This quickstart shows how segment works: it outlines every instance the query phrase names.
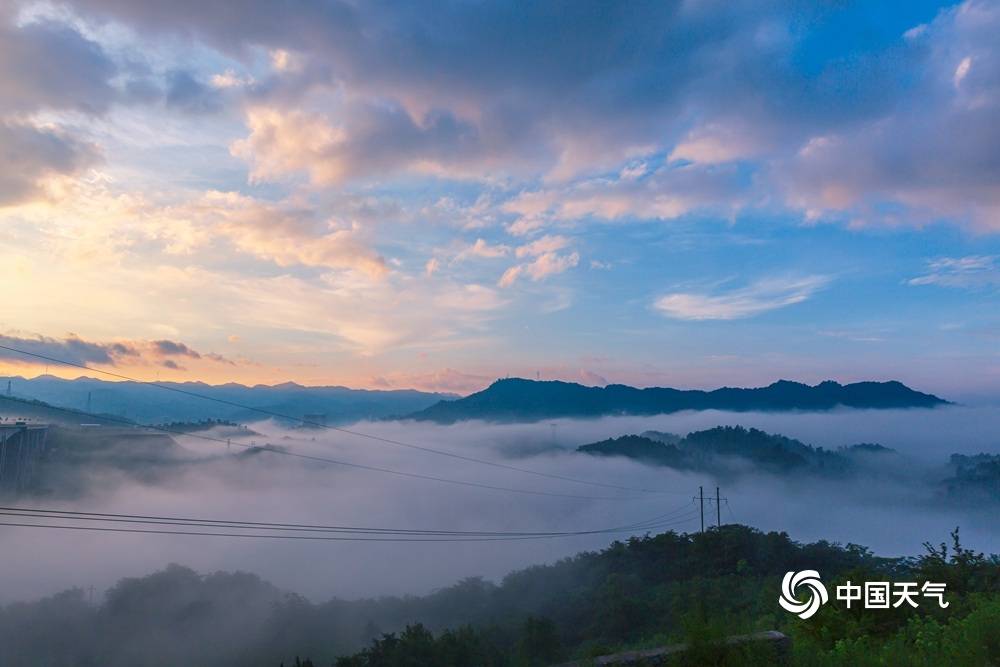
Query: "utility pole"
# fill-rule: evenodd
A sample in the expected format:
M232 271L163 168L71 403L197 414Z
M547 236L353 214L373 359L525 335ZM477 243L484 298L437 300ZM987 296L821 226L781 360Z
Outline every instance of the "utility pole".
M721 514L720 491L718 485L716 488L716 496L717 518L717 528L721 528Z
M701 528L701 532L704 533L704 499L703 488L701 485L699 488L699 500L700 510Z

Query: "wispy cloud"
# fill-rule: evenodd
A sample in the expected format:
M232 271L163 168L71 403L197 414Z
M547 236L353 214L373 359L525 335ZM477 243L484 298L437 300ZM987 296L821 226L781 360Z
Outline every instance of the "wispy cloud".
M933 260L928 262L927 274L907 280L907 284L914 286L929 285L937 285L946 287L971 289L1000 286L1000 265L996 256L978 255L956 258L946 257Z
M563 236L555 235L546 235L538 239L516 248L516 255L518 258L529 257L537 257L547 253L552 253L567 247L570 243L569 239Z
M570 238L558 235L546 235L533 241L517 247L514 254L519 258L531 260L510 267L504 273L497 284L501 287L511 287L520 277L525 276L536 282L544 279L550 276L562 273L578 265L580 259L579 252L559 253L571 244Z
M515 265L506 270L498 283L500 287L508 287L512 285L522 276L526 276L536 282L544 279L549 276L561 273L576 266L579 262L579 255L576 251L568 254L560 254L553 252L547 252L540 255L531 262Z
M853 342L868 343L878 343L886 341L885 332L880 330L874 331L867 331L859 329L849 329L847 330L822 330L818 332L820 335L833 338L837 338Z
M478 238L473 244L460 251L456 256L456 260L460 260L470 256L475 257L491 259L504 257L510 254L511 250L509 246L502 244L491 244L482 238Z
M688 320L728 320L748 318L766 312L803 302L827 285L831 280L829 276L813 275L803 277L762 279L745 287L723 292L674 292L662 296L653 304L657 310L672 318Z

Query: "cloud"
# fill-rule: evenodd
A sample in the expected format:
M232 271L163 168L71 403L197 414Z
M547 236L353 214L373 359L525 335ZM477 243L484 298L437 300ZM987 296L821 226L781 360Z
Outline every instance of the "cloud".
M316 355L343 363L389 352L415 354L414 350L458 352L464 347L480 345L491 336L491 323L509 302L493 288L475 284L461 284L443 277L433 280L415 279L402 273L390 272L383 280L371 281L368 276L334 271L318 276L286 274L269 276L236 274L194 269L165 269L159 273L159 280L170 282L166 290L170 299L207 284L189 306L198 314L209 312L216 318L246 330L278 333L282 340L299 338L313 342L302 346L282 346L283 355L315 364Z
M603 387L608 385L609 383L605 377L587 369L580 369L579 374L579 382L582 384L592 386L598 386Z
M916 27L900 25L874 35L861 47L848 39L831 39L831 29L873 21L866 7L847 4L680 3L633 8L575 5L557 22L545 6L491 2L439 6L432 21L418 8L347 2L301 3L290 13L262 0L245 3L242 15L190 1L163 6L119 0L72 0L69 4L87 22L124 24L148 40L187 38L225 58L250 63L270 59L270 71L251 84L245 76L219 79L245 89L247 137L232 144L233 153L247 160L255 182L306 177L316 187L378 181L407 173L528 185L509 232L524 235L545 225L545 218L672 219L700 209L727 216L763 201L780 201L811 218L919 224L943 218L994 230L998 227L997 114L1000 61L994 44L1000 12L992 3L969 0ZM81 80L108 85L99 52L66 36L64 48L92 66ZM220 91L192 75L173 82L168 98L201 106L200 86ZM539 194L532 213L526 199L542 182L554 190Z
M250 135L232 145L232 153L251 162L251 176L258 181L283 179L304 171L314 185L334 185L407 169L432 173L448 173L461 176L463 164L490 158L490 154L480 142L476 128L445 111L432 111L417 119L402 106L388 104L352 104L343 109L338 123L322 114L272 108L250 108L247 117Z
M254 82L253 77L248 75L241 75L232 69L228 69L220 74L214 74L210 80L210 84L217 89L224 89L237 88L251 86Z
M183 70L175 70L168 73L166 79L165 103L169 107L191 113L210 113L218 111L222 108L222 100L218 89L231 87L235 84L232 76L213 79L211 85L204 83L189 71Z
M924 275L908 280L907 284L912 286L935 285L946 287L973 289L1000 286L1000 264L995 256L975 255L956 258L946 257L933 260L928 262L928 272Z
M911 49L922 54L913 71L921 75L886 113L837 131L814 134L789 161L776 163L776 176L790 204L806 210L812 217L846 216L857 224L892 223L925 224L945 219L992 231L1000 231L1000 162L997 158L1000 141L1000 56L994 36L1000 28L1000 9L994 4L971 0L941 13L925 30L911 39Z
M457 530L580 530L632 524L690 500L681 495L631 502L581 501L509 494L388 476L281 456L235 457L218 443L177 438L193 461L165 466L161 474L126 478L96 470L84 496L66 500L66 488L58 487L45 505L56 509L121 512L149 515L226 517L251 520L343 525L445 527ZM3 602L29 599L65 588L95 585L98 594L119 579L181 562L200 572L239 571L272 579L277 586L318 601L334 594L351 599L426 593L471 575L499 581L513 569L608 546L607 534L561 540L451 544L362 544L338 546L336 558L317 557L316 543L290 540L278 546L241 540L6 530L0 536L5 563L20 574L5 581ZM724 424L754 427L831 449L857 442L878 442L938 466L952 450L969 454L993 448L1000 417L997 410L949 407L935 410L834 411L822 413L684 412L668 415L511 424L464 423L452 426L383 420L355 424L350 429L384 438L460 452L546 473L632 487L685 490L716 484L714 479L624 459L582 456L571 451L581 444L652 429L683 434ZM931 487L876 484L845 486L838 482L789 487L770 477L749 476L728 481L730 498L739 498L738 520L765 530L788 530L797 538L861 542L884 554L913 553L930 534L945 536L954 525L968 521L968 509L936 505L915 515L912 508L933 498ZM111 605L136 600L127 593L164 594L177 604L166 614L150 613L150 633L136 633L129 617L123 620L122 648L101 664L132 664L152 646L170 664L229 664L213 650L224 645L234 664L245 664L247 651L262 655L253 637L290 636L286 656L302 649L298 633L247 632L248 621L272 618L277 594L248 610L243 585L256 586L251 575L207 576L205 588L220 596L193 598L174 582L197 578L191 572L179 579L162 575L123 583L111 593ZM274 442L297 452L436 476L453 476L483 484L589 495L608 495L552 480L545 483L486 466L463 465L444 475L441 459L423 452L347 437L341 433L282 428L271 421L251 425L260 435L233 438L233 443ZM68 647L108 647L108 632L66 634L67 598L88 609L83 594L53 598L30 614L27 607L6 607L6 619L17 613L31 626L28 656L44 651L46 641L64 641ZM994 524L973 522L962 532L970 547L982 550L995 543ZM191 612L194 598L217 624L171 624L161 619ZM368 617L353 615L342 625L316 624L327 638L334 628L363 628ZM300 606L292 600L290 622L301 628ZM697 531L697 516L676 528ZM787 502L797 488L803 502ZM943 452L941 442L954 443Z
M408 373L398 372L377 379L383 382L377 386L389 388L410 388L424 391L443 392L466 395L483 389L497 379L491 376L466 373L450 368L445 368L437 371Z
M22 114L44 109L80 111L89 114L100 114L107 110L117 94L110 81L117 73L117 68L99 44L87 38L70 26L50 21L40 21L18 26L0 24L0 114Z
M514 284L523 272L525 267L522 265L515 265L505 270L498 282L498 286L503 287L508 287Z
M117 358L134 355L133 348L129 345L121 343L104 344L85 341L72 335L64 339L58 339L40 336L27 338L18 336L0 335L0 344L24 350L29 353L46 356L84 365L92 363L114 365ZM0 349L0 357L6 361L29 365L36 365L46 363L35 358L4 349Z
M399 350L448 350L449 355L469 346L483 345L493 336L489 325L510 300L496 291L490 276L462 276L460 281L436 272L432 281L406 272L407 261L398 264L385 259L370 245L375 226L323 216L305 200L264 201L234 192L208 192L171 204L107 192L105 184L83 187L72 205L36 204L16 211L31 227L32 235L18 245L4 244L11 290L4 303L17 321L49 333L58 322L117 321L123 311L136 314L138 323L161 322L164 304L170 304L172 330L156 330L155 338L177 338L177 331L199 330L207 319L220 323L220 332L241 334L246 349L266 347L278 337L288 336L309 342L282 348L281 355L305 363L319 355L349 377L368 377L375 371L348 366L359 358ZM278 369L272 360L260 373L282 380L311 370ZM38 319L36 304L44 299L52 316ZM198 369L217 378L225 378L219 368ZM72 294L59 287L69 281L76 285Z
M761 150L757 134L752 127L741 127L736 124L709 124L694 127L674 146L669 155L669 160L683 160L708 165L730 162L751 157Z
M532 258L531 261L517 264L507 269L501 277L498 283L499 287L510 287L523 275L536 282L544 279L549 276L562 273L578 264L580 258L577 252L562 254L557 252L566 248L570 245L570 240L566 237L558 235L546 235L531 242L517 247L514 254L519 258Z
M971 66L971 57L967 56L957 65L953 77L953 85L958 88L967 75Z
M197 359L202 357L200 354L183 343L169 340L159 340L150 342L152 347L158 354L165 356L183 356Z
M510 287L523 275L529 276L532 281L541 281L549 276L562 273L578 265L580 257L578 253L561 254L554 252L543 252L531 262L515 265L507 269L501 277L498 283L499 287Z
M7 122L0 119L0 152L3 156L4 163L0 173L0 206L15 204L35 198L45 191L46 179L55 176L76 175L99 160L99 150L93 145L75 138L56 128L35 126L27 123Z
M40 112L76 112L92 115L105 113L117 94L110 82L118 70L99 45L68 25L44 20L14 25L14 11L0 12L0 153L3 157L3 167L0 171L0 207L24 202L45 195L47 181L53 176L74 176L99 160L100 151L95 145L48 120L43 122L33 117Z
M529 257L536 257L548 253L553 253L568 246L570 242L567 237L556 235L546 235L538 239L527 244L520 246L516 249L516 255L518 258Z
M261 82L259 96L277 115L250 114L251 136L243 154L252 156L259 179L302 169L320 184L401 170L427 171L465 178L510 173L548 173L561 178L615 164L660 142L685 124L684 108L700 88L715 89L743 80L745 69L770 68L777 60L755 32L775 19L775 10L735 6L723 11L696 6L650 6L641 11L574 5L571 20L555 21L547 8L494 2L439 7L433 22L412 7L380 7L344 2L301 4L295 12L278 12L267 2L250 3L241 18L193 3L167 9L111 0L75 0L72 4L82 14L121 21L148 35L195 37L227 54L244 56L257 47L278 55L272 85ZM295 120L336 132L337 141L322 143L297 159L281 150L294 142L273 138L294 133ZM290 112L305 98L324 107L324 112L304 119ZM758 94L753 86L729 85L729 94ZM293 72L285 66L293 52L299 65ZM294 99L283 98L293 88L300 92ZM324 94L335 102L322 104Z
M322 184L334 183L342 177L342 170L325 156L343 139L342 133L329 126L323 118L317 115L291 111L282 113L279 109L255 108L248 111L247 118L250 134L248 138L235 142L231 148L233 155L247 159L251 164L250 177L256 181L280 178L298 171L307 171L313 183Z
M480 237L470 246L460 251L455 259L462 259L471 256L490 259L505 257L510 254L511 250L509 246L502 244L490 244Z
M537 257L535 261L525 265L525 271L533 280L537 281L541 280L550 275L561 273L577 265L579 261L579 254L575 252L566 255L562 255L552 252L545 252Z
M122 335L177 338L208 314L226 313L219 331L241 331L247 339L296 332L312 346L342 352L331 367L356 354L478 345L513 331L494 320L525 291L570 302L562 283L628 280L635 272L572 272L592 254L623 268L647 258L664 236L694 238L715 258L733 255L719 218L778 245L792 240L779 226L802 218L904 224L956 219L989 230L997 198L997 102L996 13L989 4L965 3L906 33L899 17L861 43L829 33L839 25L861 25L873 16L860 5L669 4L628 9L573 5L557 16L544 7L491 2L449 4L430 15L405 6L332 1L298 3L294 12L251 0L238 13L210 2L137 3L120 0L26 3L0 39L0 114L4 154L29 155L0 173L0 201L19 204L80 185L80 203L52 198L3 212L9 274L21 325L50 333L69 329L92 308L111 318L143 310L154 321L158 303L140 303L148 292L170 299L172 331L144 327ZM106 195L94 196L78 177L102 157L94 142L104 143ZM744 284L670 289L685 298L724 300ZM959 280L944 266L907 274L918 284ZM53 276L86 282L88 297L72 304ZM638 220L679 222L630 228L626 235L589 227ZM780 293L749 296L742 313L791 296ZM128 90L143 76L155 96L137 105ZM32 299L67 304L55 315L31 314ZM232 114L190 118L217 105L239 105ZM354 377L385 373L383 368L366 368Z
M503 307L507 302L493 289L485 286L474 284L468 284L454 287L439 294L434 299L434 304L448 310L469 311L491 311Z
M854 342L871 343L878 343L885 342L886 338L886 331L846 330L822 330L817 332L821 335L834 338L838 338Z
M334 220L319 220L312 209L281 203L270 203L233 192L211 191L195 200L154 212L160 219L160 226L166 234L172 234L176 220L193 225L183 244L203 244L214 238L228 239L240 251L274 262L281 266L301 265L334 269L352 269L374 278L384 277L389 271L384 258L366 245L361 228Z
M830 277L816 275L793 278L773 278L760 280L745 287L721 293L706 293L678 292L666 294L655 301L654 307L669 317L686 320L728 320L748 318L762 313L800 303L808 299L830 282Z
M0 345L25 351L32 354L68 362L79 365L97 365L108 366L160 364L170 368L179 368L171 358L207 359L219 363L232 364L233 362L220 355L213 353L202 354L181 342L169 340L120 340L107 342L89 341L72 334L60 339L44 336L0 335ZM34 366L49 365L46 360L5 349L0 349L0 360L9 363Z
M513 235L525 235L554 221L571 221L592 218L605 221L613 221L625 219L670 220L698 210L729 215L751 202L752 181L745 170L733 165L707 165L669 164L638 178L627 173L613 178L586 179L555 189L523 192L504 205L505 210L520 216L506 228Z

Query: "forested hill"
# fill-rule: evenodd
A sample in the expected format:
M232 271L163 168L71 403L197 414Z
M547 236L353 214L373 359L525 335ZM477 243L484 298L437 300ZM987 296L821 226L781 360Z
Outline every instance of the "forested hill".
M736 474L747 469L747 464L751 464L753 469L781 474L800 472L829 475L844 475L857 472L861 463L888 465L896 454L894 450L875 444L859 444L834 451L808 445L792 438L737 426L721 426L691 433L684 437L655 432L647 432L640 435L626 435L580 446L576 451L597 456L620 456L677 469L707 471L717 474Z
M0 606L0 663L6 667L45 665L275 667L281 664L350 667L539 667L632 648L773 629L793 637L793 665L992 665L1000 659L1000 560L961 548L956 531L952 548L934 546L918 558L880 558L858 545L795 542L785 533L764 533L745 526L725 525L696 534L663 533L614 542L605 549L513 572L496 583L473 577L426 595L348 601L336 599L318 603L283 592L252 574L217 572L203 575L176 565L145 577L123 579L94 601L80 588L41 600ZM806 622L777 606L783 573L816 568L831 591L846 581L931 581L947 583L948 609L930 605L871 610L828 604ZM730 657L692 664L747 665L748 661Z
M624 385L609 385L602 388L558 381L535 381L517 378L497 380L487 389L457 400L445 400L410 415L410 419L449 423L473 419L492 421L531 421L562 417L596 417L608 415L651 415L687 410L774 411L797 410L827 410L840 406L871 409L933 407L949 404L937 396L916 391L896 381L882 382L861 382L843 385L833 381L826 381L814 386L783 380L761 388L722 388L710 391L663 388L637 388Z

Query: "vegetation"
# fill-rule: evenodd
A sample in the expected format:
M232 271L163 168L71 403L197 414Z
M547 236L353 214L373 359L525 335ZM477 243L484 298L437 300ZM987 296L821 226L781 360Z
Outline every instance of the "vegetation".
M793 652L783 659L794 665L1000 665L1000 560L962 548L956 528L952 547L927 545L927 554L916 559L880 559L854 544L843 547L822 543L800 546L775 533L764 535L736 525L694 536L664 535L617 544L602 553L585 556L583 561L602 570L604 580L568 604L555 603L549 608L556 620L529 616L513 634L495 627L442 632L436 637L422 625L409 626L400 634L386 634L357 655L338 659L335 667L396 667L431 664L452 667L471 665L542 665L570 657L582 660L618 649L685 641L690 649L666 662L672 665L775 665L774 647L762 645L726 646L718 640L735 633L776 627L793 638ZM804 621L778 610L775 600L777 570L802 568L807 563L825 573L835 574L828 585L831 591L846 581L897 580L947 583L947 610L934 603L881 610L826 604L815 617ZM573 567L581 562L575 559L554 567ZM680 557L678 562L662 560L666 553ZM531 578L535 569L514 576Z
M651 432L640 435L629 435L580 446L577 451L598 456L623 456L654 464L680 469L709 471L717 475L733 474L746 466L730 464L737 459L748 461L758 470L782 474L801 472L831 476L843 476L859 471L862 461L869 466L880 456L895 455L894 450L875 444L860 444L834 451L808 445L794 439L752 428L748 429L740 426L720 426L706 430L693 432L682 438Z
M456 400L445 400L409 415L410 419L448 423L473 419L492 421L530 421L560 417L592 417L623 414L644 415L664 414L685 410L701 410L714 409L735 411L826 410L840 406L875 409L890 408L936 407L949 404L938 397L913 390L898 382L861 382L844 385L829 380L814 386L783 380L758 388L724 388L708 391L652 387L643 389L622 385L591 387L560 381L535 381L517 378L498 380L484 390Z
M222 419L201 419L203 420L179 421L174 421L156 425L155 428L159 428L174 432L197 432L219 427L227 427L235 429L245 429L246 427L235 422Z
M972 456L953 454L950 459L950 463L954 470L954 476L943 482L947 494L950 498L967 502L1000 501L1000 455L994 455L982 453Z
M796 665L985 665L1000 664L1000 560L963 549L956 533L951 545L928 545L926 554L917 558L880 558L858 545L798 544L784 534L731 525L698 534L667 533L612 543L609 548L510 573L498 584L471 578L426 596L315 603L282 592L252 575L241 573L198 574L177 565L146 577L122 580L96 605L81 591L69 591L48 599L0 608L0 664L12 666L81 665L170 665L342 667L521 667L556 664L631 649L687 642L692 649L669 664L728 665L775 664L769 648L726 648L716 641L724 636L776 629L792 637L791 662ZM926 599L917 609L849 610L833 600L807 621L786 612L776 604L782 575L789 570L818 569L831 594L846 580L938 581L947 584L947 610Z

